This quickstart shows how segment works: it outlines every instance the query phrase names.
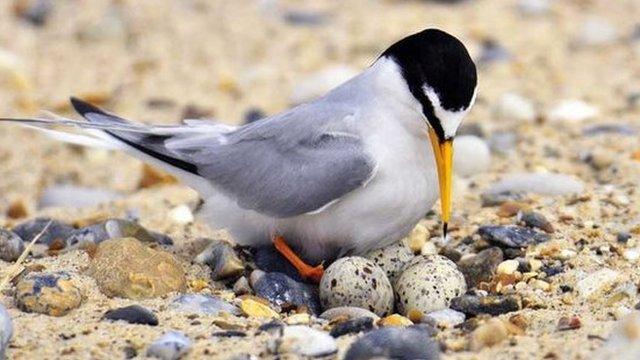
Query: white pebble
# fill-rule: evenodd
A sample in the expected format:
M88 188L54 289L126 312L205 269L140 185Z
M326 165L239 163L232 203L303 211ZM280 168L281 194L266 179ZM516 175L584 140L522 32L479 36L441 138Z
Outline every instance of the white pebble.
M176 224L181 225L185 225L193 222L194 218L193 214L191 210L188 206L183 204L175 207L169 211L169 216L172 221Z
M505 192L520 192L533 193L552 196L576 193L582 193L584 189L583 183L574 177L568 175L549 173L523 173L512 175L492 185L485 193L493 194Z
M577 100L566 100L560 103L551 109L548 116L551 121L565 121L575 123L593 118L599 115L599 109L581 100Z
M607 20L599 18L592 18L585 21L580 28L580 32L577 37L578 42L580 45L595 46L608 44L614 41L618 36L616 28Z
M633 248L631 249L627 249L623 252L623 256L627 261L635 263L640 257L640 252L638 248Z
M326 333L306 326L298 325L294 326L288 326L283 329L282 337L278 338L272 346L272 351L276 354L282 354L291 353L303 356L314 357L327 356L336 353L338 349L335 339Z
M497 116L502 119L522 121L523 122L532 122L537 118L537 113L533 102L515 93L505 93L499 98L495 111Z
M323 95L334 88L350 79L359 72L354 69L345 65L340 65L325 69L310 75L298 83L294 88L290 97L290 101L295 104L303 103L314 99Z
M187 353L191 348L191 340L180 332L174 331L169 331L150 345L147 352L146 356L158 358L164 360L177 360Z
M453 327L462 323L465 321L466 317L464 313L450 309L445 309L436 311L430 313L425 316L427 321L434 325L442 327Z
M509 260L503 261L503 262L499 264L496 270L497 274L504 274L508 275L512 274L517 270L519 266L519 262L516 260L511 259Z
M619 273L613 270L605 268L592 273L581 280L576 284L576 289L580 297L587 299L591 298L605 291L618 279Z
M483 139L473 135L463 135L455 138L454 143L454 170L456 174L463 176L469 176L483 172L487 170L490 164L491 158L489 146L487 144Z
M518 9L523 15L536 16L547 14L551 4L551 0L519 0L517 4Z
M429 241L430 242L426 242L422 247L420 253L422 255L434 255L438 253L437 247L436 247L434 243Z

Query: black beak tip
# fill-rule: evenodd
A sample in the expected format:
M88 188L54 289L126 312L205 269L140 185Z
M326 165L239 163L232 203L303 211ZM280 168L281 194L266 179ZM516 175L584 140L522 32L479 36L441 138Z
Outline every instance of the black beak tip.
M448 230L448 224L447 222L443 222L443 238L446 238Z

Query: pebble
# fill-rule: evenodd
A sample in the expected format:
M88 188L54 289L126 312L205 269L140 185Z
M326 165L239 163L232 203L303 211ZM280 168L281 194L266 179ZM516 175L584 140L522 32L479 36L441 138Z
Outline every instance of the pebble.
M347 351L343 360L395 359L402 360L411 360L415 359L428 360L436 360L440 358L440 349L438 343L431 339L433 331L429 328L421 325L406 327L389 327L371 331L367 333L352 344Z
M15 14L32 25L35 26L44 26L46 23L51 13L53 6L53 0L20 0L13 3L13 10Z
M492 133L488 140L488 144L490 148L494 153L502 155L509 155L517 145L518 139L517 135L511 132L497 131L499 132Z
M381 316L392 312L394 300L393 289L385 273L380 267L368 259L353 256L338 259L326 269L319 286L321 303L325 309L341 306L353 306L365 308Z
M640 257L640 249L636 248L633 248L629 249L625 249L622 254L623 258L628 261L633 263L637 262Z
M245 268L244 263L236 253L230 244L224 241L213 241L195 258L196 262L208 265L211 270L211 276L213 280L235 279L244 273Z
M53 185L44 189L38 201L38 208L63 207L80 208L89 207L93 207L104 203L108 203L122 198L122 194L106 189L83 187L72 185Z
M19 224L11 230L26 242L29 242L45 228L50 221L51 223L47 228L47 229L38 240L38 243L49 245L55 241L59 241L64 242L75 229L71 226L50 218L36 218Z
M553 233L554 229L553 225L547 220L545 216L537 212L531 211L525 211L520 213L518 217L520 221L524 222L525 225L532 228L537 228L542 230L548 233Z
M284 15L284 19L287 23L298 26L317 26L322 24L326 22L326 17L323 13L304 11L287 11Z
M496 40L494 39L486 39L482 41L482 45L481 52L477 60L480 65L486 65L491 63L502 62L506 62L512 60L513 55Z
M70 249L80 248L94 244L99 244L106 240L120 238L134 238L142 242L149 243L172 244L172 241L169 237L168 239L162 234L153 233L149 231L136 222L122 219L110 219L75 230L65 240L66 247Z
M254 270L250 277L250 284L256 295L265 299L272 303L284 308L292 306L300 307L305 306L314 314L320 314L321 308L318 291L317 287L308 284L297 282L286 275L281 273L267 273L260 270Z
M323 312L320 316L320 318L328 320L333 320L339 318L355 319L364 317L371 318L375 321L377 321L381 318L379 316L368 310L362 308L356 307L343 306L329 309Z
M447 328L451 328L458 325L463 323L465 321L466 317L464 313L455 310L449 309L442 309L425 315L424 320L425 322L434 326Z
M82 292L76 282L68 272L32 272L25 275L16 285L15 298L17 307L24 311L44 314L52 316L62 316L81 305L82 301Z
M497 265L496 273L510 275L516 272L519 266L519 261L517 260L512 259L501 262L498 266Z
M335 338L345 335L350 334L355 334L368 331L374 329L374 319L370 317L363 317L345 321L338 324L333 327L330 332L330 335Z
M246 295L247 294L251 294L253 290L252 289L250 285L249 280L244 276L242 276L234 283L233 287L233 291L236 296Z
M599 109L581 100L574 99L572 100L564 100L550 110L548 114L549 120L556 122L562 122L577 123L594 118L599 115Z
M130 238L111 239L100 243L91 262L87 273L95 279L102 292L108 296L115 296L134 299L152 298L173 292L186 290L186 279L184 270L174 256L166 251L153 249L143 244L138 240Z
M616 237L617 241L621 243L625 243L626 244L631 238L631 234L628 232L625 231L618 233Z
M487 320L487 322L477 327L471 335L471 340L470 344L471 350L476 351L486 347L491 347L500 343L508 338L509 332L503 321L496 318Z
M177 331L169 331L151 344L147 350L146 356L166 360L175 360L179 359L190 351L192 344L190 339L182 333Z
M103 317L105 319L115 321L124 321L131 324L136 324L156 326L159 322L157 316L151 311L141 306L137 305L132 305L124 307L110 310L105 313Z
M455 150L453 158L455 173L464 177L467 177L487 171L491 162L491 156L489 146L483 139L472 135L464 135L462 136L457 136L454 141L455 145Z
M173 299L169 306L172 309L178 311L196 314L217 315L221 313L226 313L235 315L239 315L240 313L239 309L233 305L219 298L210 295L194 294L182 294Z
M425 226L421 224L417 224L412 230L406 239L406 243L408 247L412 250L414 254L421 253L422 249L427 243L430 236L430 232Z
M558 321L558 323L556 329L559 331L564 331L577 329L581 327L582 325L580 318L577 316L573 316L569 317L563 316Z
M617 31L613 24L606 20L601 18L590 18L583 22L580 28L580 31L576 39L579 45L586 46L598 46L610 44L617 39L618 35Z
M464 276L452 261L440 255L420 255L409 264L398 278L395 284L395 289L397 296L397 310L405 316L413 311L419 311L425 314L447 308L451 299L465 293L467 288Z
M478 231L479 235L484 239L496 245L514 248L527 247L527 246L542 243L548 241L549 237L547 234L538 232L532 229L515 225L491 225L487 226L481 226Z
M622 360L634 360L640 358L640 312L632 312L622 319L618 321L607 341L601 348L590 355L590 358L596 360L607 360L611 359Z
M183 225L193 223L194 219L194 215L189 206L184 204L176 206L169 211L168 216L174 224Z
M599 124L586 126L582 131L582 134L586 136L611 135L633 136L637 135L638 131L635 127L627 124L607 123Z
M376 323L382 327L401 327L413 325L413 323L410 319L398 314L392 314L381 319Z
M243 114L244 124L249 124L264 118L267 117L266 113L262 110L258 108L250 108Z
M295 354L308 357L320 357L332 355L338 351L338 347L336 341L332 336L325 332L314 329L307 326L297 325L295 326L286 326L283 330L281 337L277 338L270 346L272 353L277 354Z
M5 359L6 350L11 339L13 334L13 323L10 315L4 306L0 304L0 359Z
M496 267L503 261L503 254L499 247L493 247L486 249L475 255L463 258L458 263L458 268L464 275L468 287L471 288L475 287L482 282L490 282L493 275L496 271Z
M498 101L494 111L499 119L508 120L515 120L521 122L534 122L538 116L534 103L530 100L516 93L509 92L502 95Z
M547 173L524 173L511 175L505 179L492 185L485 193L490 194L498 194L507 192L514 193L532 193L542 195L555 196L573 194L582 194L584 190L584 184L579 180L571 176L561 174Z
M364 256L366 258L371 260L385 272L390 282L393 283L405 265L414 258L414 251L402 242L398 242L383 248L371 251Z
M611 287L618 279L620 274L616 271L607 268L603 268L588 275L576 283L575 289L581 298L586 299L594 300L611 288Z
M240 304L240 308L243 314L249 317L264 318L272 318L279 319L280 317L279 313L269 307L269 306L251 298L244 298Z
M11 231L0 227L0 259L7 262L12 262L18 259L24 250L25 246L23 241L18 235Z
M289 316L285 319L285 323L289 325L306 325L310 323L311 321L311 317L312 316L307 313L296 313L298 314L293 314Z
M528 16L541 16L547 14L549 11L551 3L551 0L519 0L517 3L517 8L521 14Z
M333 66L312 74L303 79L294 87L290 96L290 102L294 104L300 104L314 99L323 95L334 88L350 79L360 72L351 67L344 65L339 66Z
M489 295L485 296L469 295L463 295L451 300L451 309L462 312L468 315L490 314L494 316L519 310L521 308L520 301L515 296L507 295Z
M494 206L501 205L508 202L514 202L524 199L524 194L521 192L517 192L503 191L505 192L489 193L486 192L481 194L481 201L483 207L489 207Z

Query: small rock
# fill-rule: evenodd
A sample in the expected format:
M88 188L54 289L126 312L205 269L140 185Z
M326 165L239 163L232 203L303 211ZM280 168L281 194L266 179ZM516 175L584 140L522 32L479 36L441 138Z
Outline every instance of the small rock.
M494 206L501 205L508 202L514 202L519 201L524 199L524 196L522 192L517 192L503 191L505 192L489 193L482 193L481 195L482 207L489 207Z
M554 229L553 225L547 220L545 216L539 213L532 211L525 211L520 214L519 219L520 221L524 222L526 226L533 228L537 228L542 230L548 233L553 233Z
M315 12L303 11L287 11L284 15L284 19L287 23L298 26L317 26L323 24L326 20L326 16L323 14Z
M268 306L256 300L250 298L246 298L241 301L240 306L241 311L247 316L251 317L264 318L280 318L279 314Z
M371 260L385 272L390 282L393 283L396 277L402 269L414 256L414 252L402 242L398 242L386 247L369 252L364 257Z
M549 11L551 3L551 0L519 0L517 3L517 7L520 13L527 16L541 16L547 14Z
M449 328L456 326L463 323L465 321L466 317L464 313L450 309L442 309L425 315L424 321L434 326Z
M253 293L252 292L252 289L248 280L245 276L242 276L235 282L233 286L234 295L239 296Z
M122 195L113 191L105 189L83 187L72 185L54 185L46 188L40 196L38 203L38 208L62 207L83 208L96 206L103 203L108 203L122 198Z
M180 332L176 331L169 331L151 344L147 350L146 356L157 358L164 360L175 360L179 359L184 355L189 352L192 346L191 342L187 336Z
M55 241L59 241L64 242L75 229L71 226L50 218L36 218L22 223L14 227L12 230L17 235L26 242L31 242L46 226L47 229L38 240L38 243L49 245ZM47 228L50 221L51 223Z
M375 321L377 321L381 318L379 316L368 310L362 308L354 307L342 306L344 307L337 307L329 309L324 312L320 315L320 318L328 320L333 320L339 318L355 319L365 317L371 318Z
M285 319L285 323L289 325L308 325L311 321L311 317L312 316L307 313L296 313L298 314L293 314L289 316Z
M414 228L410 233L406 239L407 246L411 249L414 254L420 253L422 249L427 242L430 236L430 232L425 226L421 224L417 224Z
M609 44L616 40L618 36L617 30L611 23L604 19L600 18L591 18L584 22L581 27L577 39L578 45L587 46L600 46Z
M356 334L362 332L366 332L374 328L374 319L370 317L362 317L342 322L334 326L331 330L330 335L335 338L345 335L350 334Z
M624 231L617 234L617 241L621 243L625 243L626 244L631 238L631 234L627 232Z
M214 114L213 110L201 106L196 104L186 104L182 111L181 118L184 119L204 119L211 118ZM220 89L234 89L237 91L235 84L228 82L231 81L232 83L232 79L222 79L220 85Z
M306 326L288 326L284 328L281 337L275 340L271 347L273 354L296 354L301 356L316 357L328 356L334 354L338 351L337 343L333 337L326 333Z
M637 135L638 131L635 127L626 124L611 123L607 124L603 124L589 125L583 129L582 134L586 136L611 135L633 136Z
M505 179L492 185L485 193L489 194L512 193L531 193L543 195L554 196L573 194L582 194L584 190L584 186L582 182L570 176L561 174L545 173L524 173L512 175Z
M16 304L22 311L40 313L52 316L61 316L65 315L70 311L80 306L82 302L82 292L70 274L65 272L31 272L26 275L17 283L16 287L15 298Z
M552 108L548 114L548 118L552 121L565 121L571 123L577 123L594 118L599 115L599 110L595 107L581 100L565 100Z
M244 118L244 122L245 124L249 124L264 118L268 116L264 113L264 111L258 108L251 108L245 112L243 118Z
M515 296L507 295L491 295L485 296L467 295L463 295L451 300L451 309L462 312L469 315L489 314L494 316L519 310L521 307L519 300Z
M580 318L577 316L573 316L571 317L561 317L558 322L557 326L557 330L560 331L572 330L580 328L582 326Z
M629 249L625 249L622 254L623 258L628 261L633 263L637 262L640 257L640 249L636 248L633 248Z
M212 279L215 280L234 279L243 274L245 266L243 262L233 249L230 244L224 241L213 241L195 258L196 262L208 265L212 271Z
M23 240L17 235L13 232L0 227L0 259L7 262L12 262L18 259L24 250L25 246Z
M297 306L295 307L305 306L314 314L319 314L321 310L318 291L315 286L295 281L284 274L280 273L266 273L260 270L255 270L250 277L250 284L256 295L266 299L272 303L282 307Z
M488 144L492 152L502 155L509 155L517 145L518 139L517 134L510 132L497 131L499 132L492 133L488 140Z
M472 288L477 286L480 282L490 282L493 275L496 271L496 267L503 261L503 254L499 247L493 247L484 250L473 256L463 258L458 263L458 268L464 275L468 287Z
M112 239L102 242L98 247L95 255L91 262L87 273L95 279L102 292L109 296L116 296L134 299L157 297L172 292L186 290L186 279L184 271L179 263L170 253L160 250L151 249L133 238L124 238L120 239Z
M358 71L346 65L331 67L310 75L300 81L294 88L290 97L290 101L295 104L303 103L314 99L323 95L334 88L350 79L354 76L358 74Z
M531 229L514 225L508 225L504 226L500 225L494 226L481 226L478 231L479 235L484 239L499 246L504 246L514 248L526 247L533 244L538 244L549 240L549 236Z
M320 283L320 299L324 308L331 308L341 306L353 306L365 308L379 315L389 314L393 309L394 297L391 285L384 271L370 260L356 256L340 258L327 268Z
M456 173L464 177L470 176L487 171L491 162L491 156L489 147L483 139L470 135L465 135L463 136L457 136L454 141L455 146L454 159L454 166Z
M516 272L519 268L520 264L518 260L511 259L509 260L503 261L503 262L499 264L496 270L496 273L499 274L510 275Z
M609 289L618 280L619 274L618 272L607 268L603 268L585 277L576 284L575 288L579 295L584 299L594 299Z
M189 206L184 204L176 206L169 211L168 216L175 224L182 225L191 224L194 220L194 216Z
M533 102L515 93L505 93L500 98L495 109L495 112L498 118L506 120L515 120L521 122L534 122L538 116Z
M491 63L502 62L506 62L512 60L513 57L511 53L505 48L495 39L486 39L482 41L482 47L481 52L477 61L481 65L486 65Z
M471 335L471 350L477 351L485 347L490 347L498 344L507 339L509 334L506 326L500 319L494 318L476 328Z
M593 353L589 358L596 360L607 360L611 359L622 360L634 360L640 358L640 315L637 311L631 313L618 322L605 344L598 350Z
M15 14L32 25L35 26L44 26L46 23L53 7L53 2L50 0L21 0L13 2L13 10Z
M151 311L141 306L137 305L128 306L107 311L104 315L103 318L108 320L117 321L121 320L131 324L136 324L156 326L159 322L157 316Z
M151 243L172 244L172 239L167 240L163 234L152 233L137 223L136 222L122 219L109 219L104 221L75 230L65 239L66 247L70 249L75 249L94 244L99 244L106 240L121 238L134 238L142 242Z
M210 295L192 294L183 294L176 297L170 304L170 308L178 311L197 314L217 315L222 312L235 315L241 314L238 308L219 298Z
M440 358L440 349L438 343L431 339L432 333L429 328L418 325L403 328L395 327L389 327L371 331L367 333L351 345L345 355L344 360L394 359L405 360L419 359L424 360L436 360Z
M464 276L452 261L440 255L421 255L408 264L396 281L395 288L397 296L397 310L405 316L413 311L419 311L424 314L447 308L451 299L465 293L467 288Z
M0 359L5 359L6 350L11 339L13 334L13 325L11 317L3 305L0 304Z
M382 327L401 327L410 326L414 323L409 319L401 315L397 314L393 314L383 318L378 321L378 325Z

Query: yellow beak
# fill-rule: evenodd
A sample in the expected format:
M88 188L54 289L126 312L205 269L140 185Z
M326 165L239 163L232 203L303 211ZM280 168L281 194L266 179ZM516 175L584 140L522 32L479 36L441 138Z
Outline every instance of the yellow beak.
M453 143L452 139L440 140L435 132L432 128L429 128L429 134L436 162L439 182L441 206L441 215L443 223L443 236L446 237L448 224L450 218L451 212L452 175L453 155Z

